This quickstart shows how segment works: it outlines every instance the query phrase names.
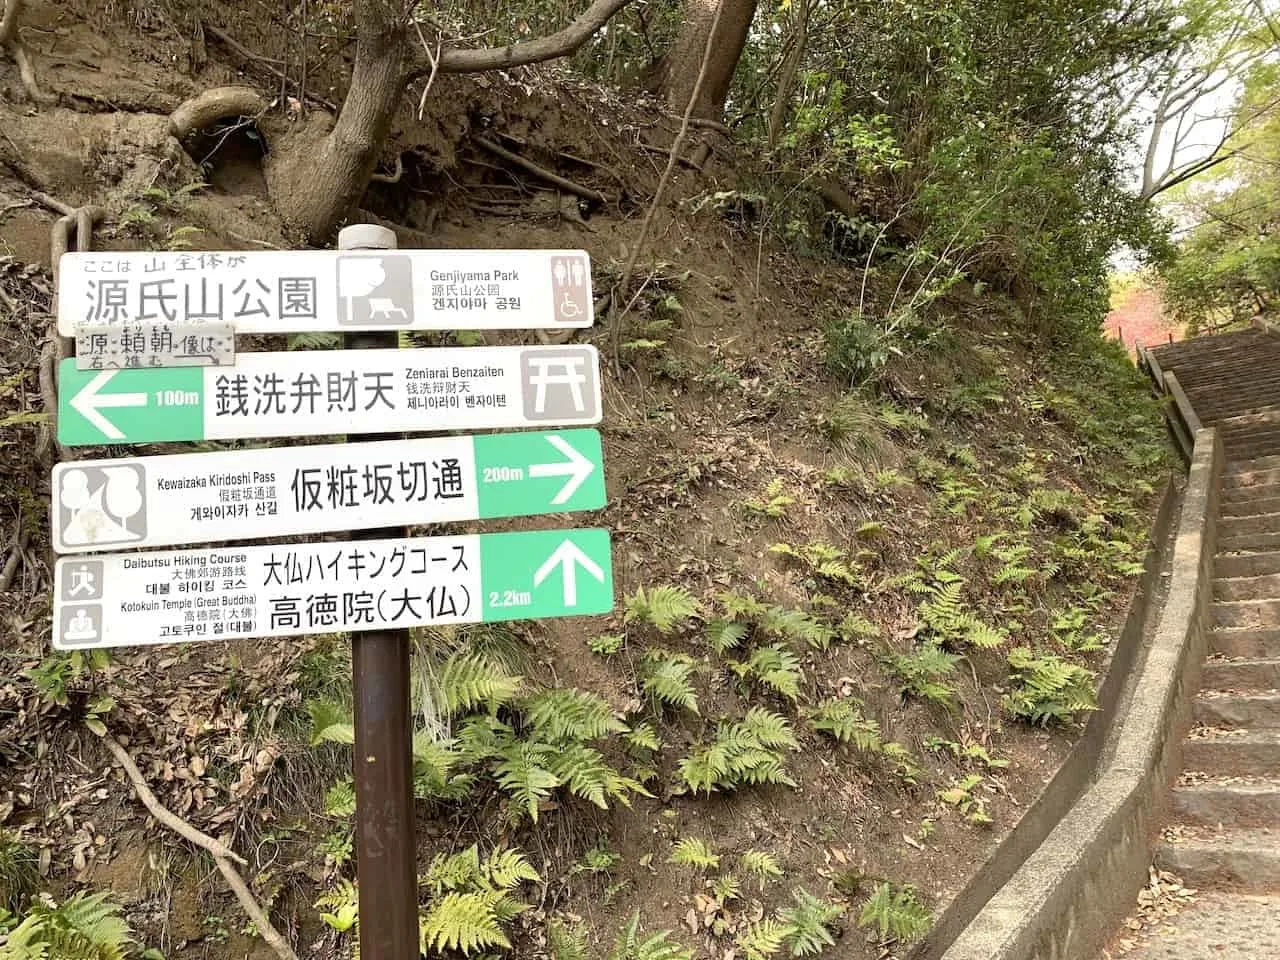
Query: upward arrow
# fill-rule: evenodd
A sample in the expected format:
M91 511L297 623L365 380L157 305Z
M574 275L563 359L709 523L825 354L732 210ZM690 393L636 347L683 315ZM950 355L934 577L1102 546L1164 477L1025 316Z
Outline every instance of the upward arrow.
M118 371L108 370L99 373L82 388L69 402L71 407L103 434L108 439L119 440L124 438L124 433L120 430L100 412L101 408L122 407L146 407L148 398L146 393L101 394L99 391L111 381Z
M577 606L577 570L579 566L596 581L603 583L605 575L603 570L593 561L569 538L562 542L545 562L539 567L534 576L534 587L540 586L559 566L563 571L563 600L565 606L571 608Z
M551 502L554 505L562 504L572 496L595 469L594 463L580 453L562 437L557 435L549 435L544 438L569 459L565 461L548 464L532 464L529 469L529 476L536 478L564 476L570 477Z

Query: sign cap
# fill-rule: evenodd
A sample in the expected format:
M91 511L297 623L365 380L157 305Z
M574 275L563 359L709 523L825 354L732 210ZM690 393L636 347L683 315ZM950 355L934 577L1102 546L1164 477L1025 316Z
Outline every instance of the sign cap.
M397 249L397 236L391 229L375 224L353 224L342 229L338 236L338 249L343 250L374 249Z

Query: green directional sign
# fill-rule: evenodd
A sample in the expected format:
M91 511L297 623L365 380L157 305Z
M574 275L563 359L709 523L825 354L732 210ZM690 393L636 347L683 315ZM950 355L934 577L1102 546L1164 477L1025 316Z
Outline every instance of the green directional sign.
M530 619L609 613L613 607L613 583L609 532L603 529L590 528L566 531L542 531L480 537L482 604L483 621Z
M600 434L594 430L568 430L555 433L515 433L477 436L473 437L479 518L498 518L553 512L595 509L606 502Z
M140 370L113 371L77 370L74 359L66 359L59 368L59 396L58 439L65 446L139 442L139 437L148 442L195 440L203 437L204 405L203 370L196 367L178 367Z

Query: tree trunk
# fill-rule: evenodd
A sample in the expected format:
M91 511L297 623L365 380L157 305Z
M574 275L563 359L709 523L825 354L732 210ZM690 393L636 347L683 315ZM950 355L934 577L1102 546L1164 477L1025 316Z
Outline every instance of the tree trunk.
M793 35L790 39L790 46L783 60L768 124L768 146L771 150L776 147L788 115L795 86L807 43L808 24L810 11L810 0L801 0L800 5L792 4Z
M696 119L721 120L737 65L744 47L758 0L685 0L683 21L679 34L654 71L655 88L661 92L672 112L683 116L693 94L718 7L722 7L704 81L692 114Z
M350 88L331 132L317 136L314 124L305 124L274 151L266 173L272 200L285 223L317 244L329 238L360 200L374 171L404 89L407 22L403 0L356 0L357 45Z

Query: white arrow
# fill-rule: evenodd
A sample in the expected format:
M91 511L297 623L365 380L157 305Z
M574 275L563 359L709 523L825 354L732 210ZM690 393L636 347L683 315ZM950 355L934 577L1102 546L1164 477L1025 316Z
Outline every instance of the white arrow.
M534 587L538 586L559 567L563 570L563 598L565 607L577 607L577 567L579 566L598 582L604 582L604 571L581 550L572 540L565 539L540 568L534 574Z
M116 440L124 439L124 435L113 423L100 413L100 409L118 407L145 407L147 403L147 393L100 394L99 391L109 383L118 371L108 370L99 373L70 400L70 405L109 439Z
M568 500L596 468L591 460L583 456L570 444L559 435L551 435L544 438L566 456L569 460L550 464L532 464L529 469L530 477L537 478L567 476L570 478L552 500L552 504L561 504Z

